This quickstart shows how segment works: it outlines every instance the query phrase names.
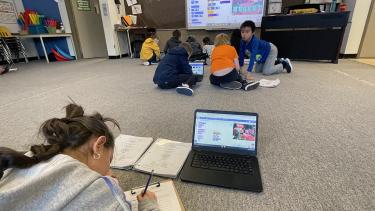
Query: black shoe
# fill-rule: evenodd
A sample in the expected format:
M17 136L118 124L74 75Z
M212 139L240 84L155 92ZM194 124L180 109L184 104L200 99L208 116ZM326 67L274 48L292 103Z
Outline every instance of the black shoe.
M287 73L291 73L291 72L293 69L293 67L290 60L287 58L284 60L284 64L285 63L284 67L287 71Z
M192 89L187 86L180 86L176 88L176 92L180 94L181 94L188 96L192 96L194 92L193 91Z
M244 90L247 91L253 90L259 87L260 82L259 81L255 81L255 82L244 84L243 87Z
M283 64L283 65L284 67L283 60L284 62L284 58L277 58L275 61L275 65L282 64Z
M242 85L243 87L242 83L241 83L237 81L231 81L233 82L225 83L221 83L220 86L221 88L235 90L241 89Z

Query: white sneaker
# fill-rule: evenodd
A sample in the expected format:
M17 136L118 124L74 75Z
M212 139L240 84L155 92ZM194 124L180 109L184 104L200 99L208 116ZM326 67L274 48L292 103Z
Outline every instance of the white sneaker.
M150 64L150 62L146 61L148 62L144 62L143 65L145 66L149 66Z

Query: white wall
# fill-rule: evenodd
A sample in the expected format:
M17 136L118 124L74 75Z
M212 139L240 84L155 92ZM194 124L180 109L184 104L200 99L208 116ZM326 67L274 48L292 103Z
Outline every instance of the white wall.
M127 44L127 41L125 33L118 33L118 36L114 29L114 24L121 24L121 16L125 16L125 9L124 0L121 0L120 14L118 14L118 10L113 0L107 1L109 0L99 0L104 30L106 42L107 46L108 56L118 56L121 54L125 54L129 52ZM119 38L119 44L117 42L117 38ZM108 9L105 12L105 6ZM119 45L121 46L121 53L120 50Z
M58 6L60 13L60 14L65 31L65 33L72 33L70 24L66 7L65 2L65 0L59 0L58 2ZM76 56L74 52L72 42L73 42L72 38L68 37L70 38L65 38L67 39L67 43L69 50L69 54L72 56Z
M375 58L375 38L374 40L375 34L375 2L373 2L372 9L371 7L370 11L365 32L363 38L360 51L359 52L358 56L362 58Z
M346 29L346 30L342 46L340 53L345 54L357 54L359 49L366 22L368 16L369 10L371 4L371 0L362 0L358 1L354 0L345 0L347 1L343 1L348 4L348 9L352 12L351 16L351 20L349 20L349 23Z

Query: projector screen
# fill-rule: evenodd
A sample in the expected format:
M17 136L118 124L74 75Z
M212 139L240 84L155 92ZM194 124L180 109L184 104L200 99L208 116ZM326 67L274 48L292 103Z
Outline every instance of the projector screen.
M255 22L256 26L260 26L263 14L264 14L264 0L186 0L186 10L187 29L217 29L238 28L243 21L247 20L251 20Z

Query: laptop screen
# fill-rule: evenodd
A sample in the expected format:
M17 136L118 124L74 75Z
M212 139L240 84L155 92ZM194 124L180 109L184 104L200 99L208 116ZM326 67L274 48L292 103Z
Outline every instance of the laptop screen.
M204 73L204 63L194 62L190 62L189 64L191 65L193 74L196 75L203 75Z
M229 112L221 113L213 112L215 113L201 111L197 111L195 119L194 137L193 141L194 146L203 147L220 148L221 150L238 151L244 151L252 154L256 153L257 129L257 114Z

